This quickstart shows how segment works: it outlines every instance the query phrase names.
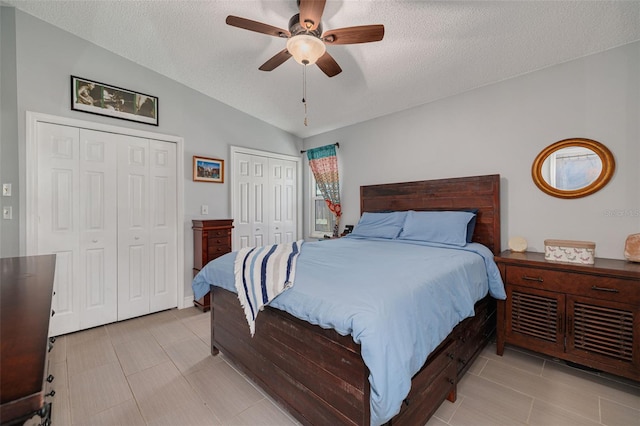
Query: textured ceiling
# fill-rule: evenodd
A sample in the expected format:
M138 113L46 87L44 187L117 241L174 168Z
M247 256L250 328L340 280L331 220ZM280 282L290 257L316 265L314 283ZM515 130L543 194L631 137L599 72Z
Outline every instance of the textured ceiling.
M4 0L3 4L13 6L244 112L300 137L306 137L416 106L539 69L635 41L640 40L640 1L486 1L328 0L323 15L324 30L360 25L381 24L385 26L384 40L375 43L329 46L328 50L344 70L341 74L329 79L315 65L307 70L308 127L304 125L302 98L302 66L291 59L271 72L260 72L257 67L285 47L285 40L228 26L225 17L231 14L287 29L289 18L297 12L296 0L174 1L112 1L90 0L78 1Z

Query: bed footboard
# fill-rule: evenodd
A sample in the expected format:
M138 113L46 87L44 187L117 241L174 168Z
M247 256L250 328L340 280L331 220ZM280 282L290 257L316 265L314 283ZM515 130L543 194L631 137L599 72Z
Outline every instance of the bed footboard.
M333 330L327 330L300 320L282 311L267 306L258 317L255 334L252 338L242 309L235 294L217 287L212 287L211 318L211 354L216 355L220 351L303 424L370 425L368 369L360 356L360 345L355 344L350 336L341 336ZM486 298L476 304L476 316L463 321L430 356L424 366L412 379L412 388L398 415L388 423L394 425L407 425L424 424L446 398L455 402L455 389L458 378L463 374L487 342L495 328L495 304L492 299Z

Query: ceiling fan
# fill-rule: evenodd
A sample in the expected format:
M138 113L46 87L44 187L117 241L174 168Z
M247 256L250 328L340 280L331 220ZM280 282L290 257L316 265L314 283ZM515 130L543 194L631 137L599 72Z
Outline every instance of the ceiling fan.
M300 12L289 19L289 31L259 22L231 15L226 18L226 24L236 27L281 38L287 38L286 48L279 52L258 68L263 71L271 71L293 56L296 61L303 65L311 65L315 63L329 78L339 74L342 70L335 60L326 50L326 45L339 45L374 42L382 40L384 33L384 26L380 24L340 28L323 32L322 28L321 19L326 0L297 0Z

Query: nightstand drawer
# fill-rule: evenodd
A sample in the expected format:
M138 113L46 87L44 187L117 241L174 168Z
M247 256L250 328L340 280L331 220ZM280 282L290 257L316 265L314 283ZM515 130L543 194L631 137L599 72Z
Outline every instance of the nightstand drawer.
M611 277L564 271L543 269L509 265L506 269L506 281L510 284L564 293L591 297L599 299L635 304L640 304L640 281Z

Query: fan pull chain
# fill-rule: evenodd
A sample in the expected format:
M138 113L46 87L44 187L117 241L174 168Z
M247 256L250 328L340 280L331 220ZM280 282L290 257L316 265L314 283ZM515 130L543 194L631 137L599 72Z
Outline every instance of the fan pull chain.
M304 106L304 125L308 127L307 113L306 92L306 70L307 66L305 64L303 67L303 95L302 102Z

